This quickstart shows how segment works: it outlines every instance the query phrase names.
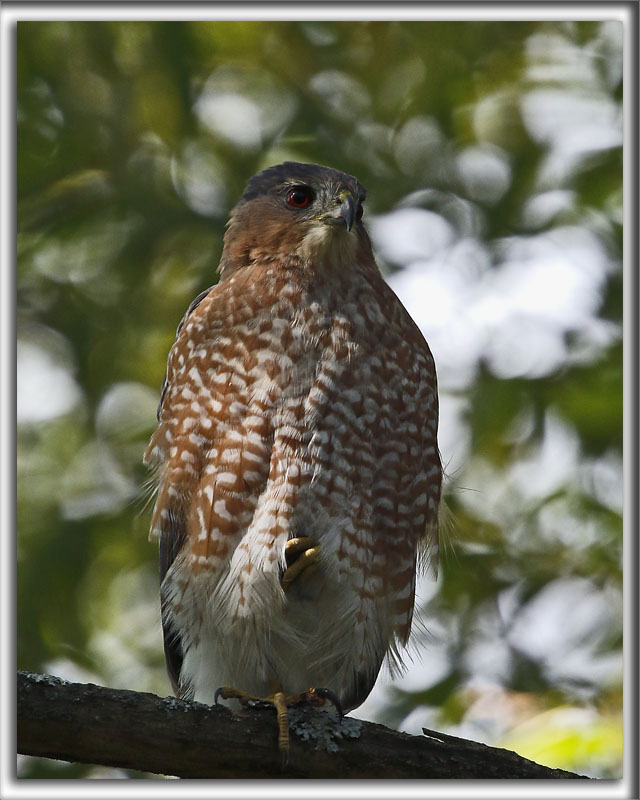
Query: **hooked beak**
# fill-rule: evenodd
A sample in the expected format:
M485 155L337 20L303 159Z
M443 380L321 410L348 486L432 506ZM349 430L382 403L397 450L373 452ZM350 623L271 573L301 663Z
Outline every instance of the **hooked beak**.
M336 221L344 221L347 231L351 231L355 220L356 208L354 200L351 194L347 192L343 192L340 196L342 203L330 215L331 218Z

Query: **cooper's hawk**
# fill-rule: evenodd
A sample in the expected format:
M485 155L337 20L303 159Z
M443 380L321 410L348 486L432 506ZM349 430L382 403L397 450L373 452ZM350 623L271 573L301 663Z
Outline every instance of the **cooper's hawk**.
M386 654L396 661L411 629L419 545L435 560L437 553L441 466L437 446L438 405L434 362L424 338L378 270L362 219L365 190L354 177L323 166L288 162L265 170L251 179L227 226L218 284L199 295L188 308L170 353L158 416L159 424L144 457L157 468L158 492L150 535L159 539L162 617L167 668L176 694L211 704L217 689L226 684L259 696L302 693L315 686L333 691L346 711L360 705L371 691Z

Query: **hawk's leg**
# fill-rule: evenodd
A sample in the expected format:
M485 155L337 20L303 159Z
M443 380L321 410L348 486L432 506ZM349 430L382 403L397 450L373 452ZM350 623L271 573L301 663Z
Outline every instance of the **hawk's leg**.
M285 547L285 558L287 567L281 578L281 584L285 594L290 588L294 581L300 577L304 580L317 570L317 561L320 551L319 547L311 537L296 537L287 541Z
M289 729L288 706L306 703L315 706L322 706L327 699L334 705L340 718L343 716L342 707L336 695L328 689L320 688L312 688L302 693L287 695L279 689L264 697L258 697L229 686L222 686L215 692L214 701L217 704L219 698L226 699L238 699L243 705L259 702L271 704L276 710L278 725L278 745L283 758L283 767L287 765L289 746ZM298 585L305 582L318 568L317 560L320 550L311 537L298 537L288 540L285 546L285 556L286 568L279 579L285 594L295 583Z
M327 699L336 707L340 720L344 714L339 700L335 694L326 688L313 688L301 693L288 695L279 690L265 697L257 697L232 687L224 686L216 690L214 697L214 704L218 704L218 699L238 699L241 703L260 702L273 705L276 711L279 731L278 740L278 746L283 758L283 767L287 765L290 742L289 733L288 706L306 703L319 707L324 705Z

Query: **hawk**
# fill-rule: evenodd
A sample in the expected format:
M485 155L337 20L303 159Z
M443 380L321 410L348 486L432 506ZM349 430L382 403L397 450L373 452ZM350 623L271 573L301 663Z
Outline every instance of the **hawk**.
M256 697L283 698L307 695L310 687L322 687L346 712L360 705L370 693L385 657L398 665L411 629L419 551L436 561L442 469L437 444L438 406L435 364L423 336L378 270L362 218L365 190L355 177L325 166L288 162L268 168L251 178L227 225L217 284L195 297L181 322L170 353L158 413L158 424L144 457L155 469L158 490L149 536L159 539L162 619L166 663L174 691L180 697L211 703L221 686L233 686Z

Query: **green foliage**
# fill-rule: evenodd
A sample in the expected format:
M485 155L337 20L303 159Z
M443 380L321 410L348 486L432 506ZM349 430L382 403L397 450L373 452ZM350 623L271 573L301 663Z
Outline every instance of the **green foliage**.
M68 22L19 22L17 36L18 344L18 505L18 666L115 686L168 693L162 658L154 547L145 539L149 517L141 455L155 425L155 405L176 325L194 294L215 282L226 218L249 176L263 167L287 158L326 163L356 175L368 189L367 216L376 235L376 216L411 207L436 215L450 233L449 254L460 243L470 248L464 287L485 292L521 249L543 244L560 258L569 255L561 237L581 233L587 252L599 252L597 294L581 324L514 316L518 325L534 324L534 338L552 333L561 353L552 367L503 369L495 347L519 334L499 332L465 374L457 379L443 348L472 314L469 306L431 341L441 373L442 409L458 407L453 440L462 443L445 487L451 519L444 532L439 583L422 610L429 633L419 643L425 667L409 685L400 682L376 711L381 720L400 725L406 720L509 746L546 764L616 777L620 770L620 660L622 387L621 144L615 140L583 144L599 119L615 132L621 104L620 24L585 22ZM568 149L537 101L557 98L583 110L583 139ZM562 615L583 606L590 618L569 642L580 663L546 637L544 623L558 625L552 600ZM21 768L23 776L68 778L93 774L89 768L26 760ZM390 243L379 262L395 278L407 260ZM552 712L561 706L585 713L560 724ZM550 305L561 290L552 278L547 290ZM429 669L430 654L438 652L441 672ZM553 469L572 458L557 480ZM577 257L578 271L591 268Z

